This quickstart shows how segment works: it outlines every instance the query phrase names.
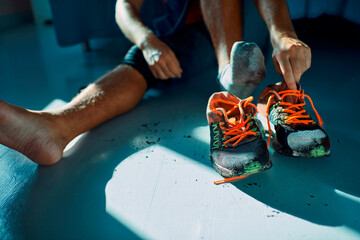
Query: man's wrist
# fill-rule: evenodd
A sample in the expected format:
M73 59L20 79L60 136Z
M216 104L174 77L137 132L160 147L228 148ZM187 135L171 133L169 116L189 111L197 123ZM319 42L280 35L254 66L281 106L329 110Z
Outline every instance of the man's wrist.
M285 37L290 38L298 39L296 32L291 30L287 31L280 31L272 30L270 33L271 41L273 44L273 45L277 42L281 40L281 39Z
M152 37L156 37L156 36L150 29L146 29L139 37L139 42L138 40L136 44L141 50L145 49L149 41Z

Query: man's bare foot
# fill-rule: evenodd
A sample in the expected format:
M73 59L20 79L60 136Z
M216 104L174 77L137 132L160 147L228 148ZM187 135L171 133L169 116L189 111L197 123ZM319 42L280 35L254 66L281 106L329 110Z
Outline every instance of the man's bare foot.
M57 132L54 121L51 121L51 115L39 112L34 112L8 104L0 100L0 143L21 153L40 165L50 165L55 163L60 160L63 154L63 150L67 143Z

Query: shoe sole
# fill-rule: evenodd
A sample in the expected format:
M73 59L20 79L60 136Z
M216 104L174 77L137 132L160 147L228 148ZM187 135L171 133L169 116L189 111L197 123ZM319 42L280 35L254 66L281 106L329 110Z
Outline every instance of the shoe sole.
M278 152L281 154L288 156L302 158L321 158L330 156L331 151L330 149L326 150L324 146L320 145L318 145L308 152L300 152L286 149L278 142L276 137L275 137L272 143L273 148ZM267 121L266 117L261 114L256 114L256 119L258 123L258 126L260 126L260 130L264 139L269 135L269 130L267 126ZM276 131L274 126L270 121L270 127L272 136L276 136Z
M324 146L320 145L317 146L312 149L311 151L307 152L301 152L290 150L284 149L281 144L279 144L276 138L275 138L272 144L273 148L278 152L284 155L301 158L321 158L330 156L331 151L330 150L330 149L326 151Z
M256 161L250 162L244 166L244 172L240 174L235 174L233 170L225 168L219 165L214 161L213 160L212 156L210 156L211 161L214 168L219 174L225 178L236 177L241 176L245 176L254 174L270 169L272 166L272 162L270 158L266 163L262 165L260 162Z

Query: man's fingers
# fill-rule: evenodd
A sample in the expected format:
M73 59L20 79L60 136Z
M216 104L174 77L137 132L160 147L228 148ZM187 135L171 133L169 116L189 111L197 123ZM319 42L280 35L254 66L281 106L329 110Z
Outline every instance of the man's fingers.
M306 47L306 65L307 69L306 70L310 68L311 66L311 59L312 61L311 51L310 47Z
M275 67L278 73L279 69L287 85L291 89L297 89L297 83L299 83L301 77L304 72L310 68L311 62L311 48L301 41L296 38L289 36L284 36L286 37L281 37L275 41L273 55L273 59Z
M306 69L305 71L311 67L311 62L312 58L311 53L311 48L306 44L302 42L301 43L303 46L303 52L305 56L304 59L305 59L305 63Z
M172 51L168 51L163 51L161 55L159 55L157 59L154 59L154 62L151 66L149 63L149 67L152 73L155 78L165 80L170 78L174 78L181 77L182 70L181 69L178 60Z
M286 82L289 89L293 89L295 90L297 89L296 82L292 67L291 66L289 59L285 59L284 61L283 59L279 61L279 65L284 79L285 79L285 83Z
M154 68L149 66L149 68L151 72L154 77L154 78L158 79L159 78L157 72Z
M169 78L162 70L163 69L159 68L157 69L158 75L158 79L160 79L165 80Z
M275 68L275 69L278 74L283 75L278 62L277 58L274 56L273 57L273 61Z
M166 78L174 78L181 77L181 69L179 70L180 69L176 67L176 63L178 63L178 61L175 55L169 54L165 54L167 55L162 56L159 62L159 66L164 74L168 77Z
M166 76L167 78L165 79L172 78L176 78L176 74L175 74L169 69L166 61L163 61L159 63L162 71Z
M164 79L162 80L168 79L168 78L165 73L164 73L160 67L161 66L157 63L155 64L154 65L150 67L151 72L152 72L154 77L157 79Z
M174 67L178 70L175 72L180 73L180 77L181 76L182 70L179 62L174 52L172 51L170 51L171 60L171 64L175 66Z
M165 80L169 78L166 73L164 73L163 69L159 67L156 69L159 77L157 78L160 79Z
M170 78L181 77L181 73L182 71L178 60L174 53L169 46L160 40L156 36L150 35L154 37L148 41L146 47L142 51L145 59L150 68L152 73L155 78L164 80Z
M158 62L158 63L155 64L149 67L153 75L156 79L160 79L165 80L171 78L175 78L176 76L176 75L172 73L172 72L168 70L167 66L163 63Z
M305 61L304 57L306 56L301 56L302 54L298 52L297 52L293 54L289 60L295 81L297 82L295 83L299 83L302 74L305 70L304 69L305 65Z
M169 61L168 63L167 61L167 66L170 71L175 75L175 77L179 78L181 77L181 73L183 73L179 70L180 69L176 67L173 61Z
M290 63L293 70L294 76L297 83L299 83L301 77L303 73L309 69L311 62L311 52L309 48L304 46L300 46L302 47L295 53L294 52L290 58Z

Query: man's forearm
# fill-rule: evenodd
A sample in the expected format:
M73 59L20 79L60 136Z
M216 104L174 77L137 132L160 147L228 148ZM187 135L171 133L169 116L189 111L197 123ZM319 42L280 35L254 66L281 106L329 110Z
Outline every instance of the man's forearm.
M141 20L140 15L140 11L143 1L144 0L118 0L116 4L116 19L117 23L124 34L128 39L136 45L141 48L143 43L148 35L153 32L145 26Z
M273 50L273 59L276 71L282 75L289 89L297 89L301 76L311 65L311 51L310 47L298 39L292 24L286 0L254 0L255 3L261 15L266 23L270 33Z
M291 20L286 0L253 0L256 5L269 30L272 41L277 37L286 35L290 37L297 38L297 36L294 30Z

